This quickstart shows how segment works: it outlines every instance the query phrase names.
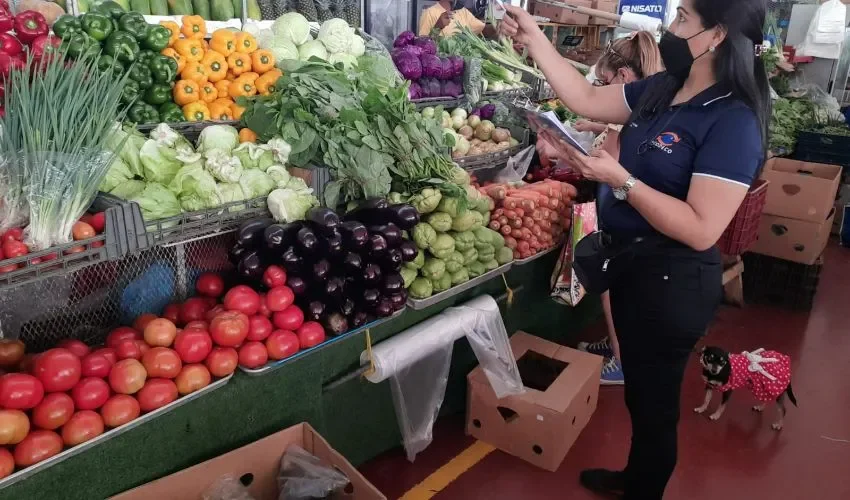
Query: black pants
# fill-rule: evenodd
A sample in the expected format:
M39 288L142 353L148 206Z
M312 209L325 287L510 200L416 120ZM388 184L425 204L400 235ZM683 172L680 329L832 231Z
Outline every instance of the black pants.
M646 254L635 257L626 271L618 275L610 290L612 314L620 346L625 382L624 392L632 426L632 441L626 469L626 499L656 500L661 498L677 462L677 427L679 418L681 384L688 359L696 343L705 333L722 297L722 270L719 252L715 249L705 252L698 252L678 246L656 248Z

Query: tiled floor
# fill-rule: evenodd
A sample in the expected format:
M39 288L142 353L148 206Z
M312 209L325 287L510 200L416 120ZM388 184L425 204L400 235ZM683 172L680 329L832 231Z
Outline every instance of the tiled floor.
M733 351L750 350L763 346L792 355L793 384L800 408L790 407L784 430L778 433L769 428L774 415L769 409L763 416L751 411L752 397L742 391L735 394L721 420L715 423L691 411L702 402L703 387L695 359L687 373L683 395L679 463L665 498L673 500L807 499L850 500L850 251L831 246L827 252L826 265L813 312L809 314L752 306L743 309L723 308L706 341ZM622 467L627 451L630 431L621 388L603 386L596 413L557 472L551 474L501 452L493 452L438 494L436 500L563 499L578 500L600 498L581 489L577 479L580 470L591 467ZM435 442L410 465L399 450L373 460L362 469L370 480L390 498L398 498L472 443L463 433L462 415L441 420L435 430Z

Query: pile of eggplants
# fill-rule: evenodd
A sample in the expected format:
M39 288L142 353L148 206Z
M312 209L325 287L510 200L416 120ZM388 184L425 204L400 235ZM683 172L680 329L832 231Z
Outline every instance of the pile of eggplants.
M316 207L307 212L305 220L280 225L270 218L258 218L243 223L237 231L235 244L229 256L241 281L262 290L262 276L267 267L274 264L285 268L287 275L287 285L294 291L297 305L304 311L306 320L320 321L329 335L338 335L362 326L378 318L388 317L405 307L407 296L400 270L403 264L416 258L418 250L414 243L403 238L403 231L410 231L419 221L419 213L409 204L390 204L384 199L365 200L355 209L342 216L328 208Z

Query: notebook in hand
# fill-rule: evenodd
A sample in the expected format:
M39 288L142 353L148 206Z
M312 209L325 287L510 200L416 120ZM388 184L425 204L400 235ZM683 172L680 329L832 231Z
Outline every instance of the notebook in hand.
M526 110L526 116L534 131L539 133L540 128L544 128L572 146L585 155L589 154L587 150L572 136L570 132L560 121L557 116L553 111L539 112Z

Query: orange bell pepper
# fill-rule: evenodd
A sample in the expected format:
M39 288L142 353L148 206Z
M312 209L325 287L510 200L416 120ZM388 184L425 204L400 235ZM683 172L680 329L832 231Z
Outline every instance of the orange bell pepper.
M226 29L220 29L213 32L210 42L210 48L215 51L226 57L236 51L235 35L233 31Z
M250 54L258 49L257 41L251 34L244 32L238 32L235 36L236 47L236 51L242 53Z
M217 91L217 98L229 98L228 88L231 84L231 80L223 79L215 82L215 87Z
M265 73L258 78L254 83L259 94L263 95L267 95L275 91L275 84L282 75L282 72L278 70L273 70Z
M206 73L205 67L202 62L195 61L187 63L183 70L180 74L180 78L184 80L192 80L198 83L199 85L208 82L208 76Z
M201 61L204 56L204 50L200 40L186 38L177 40L174 45L174 48L176 52L188 61Z
M234 120L238 120L241 119L243 112L244 114L245 108L240 106L234 102L230 106L232 111L233 117Z
M173 48L170 47L165 49L160 54L170 57L176 61L178 66L177 73L179 74L184 68L186 64L186 59L176 52L177 51Z
M189 122L202 121L210 120L210 110L206 103L202 102L195 102L182 107L184 116Z
M200 85L200 100L208 104L214 102L218 97L218 92L213 83L206 82Z
M202 61L209 81L213 82L217 82L226 78L228 67L225 56L215 51L208 51L205 55Z
M212 120L233 120L233 114L231 109L229 103L220 102L216 101L208 105L210 114Z
M240 143L250 142L251 143L255 143L258 138L257 134L252 130L246 127L240 130L238 135Z
M183 106L196 102L200 99L200 85L196 82L192 80L180 80L175 85L173 89L173 97L176 104Z
M227 57L226 61L228 65L228 70L237 77L243 73L251 71L252 68L250 55L239 52L235 52Z
M195 15L190 16L183 16L181 20L182 24L181 33L188 39L196 39L200 40L204 39L207 33L205 21L201 16Z
M178 40L181 32L180 27L176 22L170 21L160 21L159 24L167 28L171 34L170 39L169 37L168 47L172 47L174 43Z
M246 73L232 82L228 89L229 94L234 100L239 97L246 97L256 95L257 91L256 87L253 85L256 78L254 73Z
M262 74L275 68L275 62L274 55L268 50L261 49L251 53L252 67L252 71Z

